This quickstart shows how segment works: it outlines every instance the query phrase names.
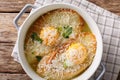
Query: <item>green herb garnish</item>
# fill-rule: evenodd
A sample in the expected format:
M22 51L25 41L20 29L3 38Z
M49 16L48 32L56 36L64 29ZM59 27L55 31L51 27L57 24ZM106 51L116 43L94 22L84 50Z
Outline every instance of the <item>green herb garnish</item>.
M64 31L62 35L64 38L69 38L69 36L72 32L72 27L66 26L64 26Z
M40 42L41 44L43 40L41 39L40 38L37 34L38 33L33 32L31 36L33 42L35 40Z
M26 49L26 45L24 45L24 49Z
M41 56L36 56L37 61L39 61L43 58Z
M58 32L61 32L62 31L62 27L57 27Z
M34 52L31 53L34 54Z
M63 66L66 70L67 66L66 61L65 63L64 61Z
M69 26L65 26L62 28L66 29L70 27Z

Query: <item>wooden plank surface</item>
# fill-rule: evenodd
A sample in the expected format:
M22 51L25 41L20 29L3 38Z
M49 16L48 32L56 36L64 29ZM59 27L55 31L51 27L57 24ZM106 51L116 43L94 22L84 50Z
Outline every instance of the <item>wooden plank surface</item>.
M0 0L0 12L18 12L23 8L21 7L25 6L25 4L33 4L35 0Z
M29 3L33 4L35 0L0 0L0 80L32 80L27 76L19 63L15 62L11 56L12 50L14 46L17 36L17 31L14 27L12 22L14 17L19 13L16 12L19 12L25 4ZM120 15L120 0L88 0L106 9L119 15ZM21 24L27 16L30 13L26 13L26 14L22 16L21 21L20 19L19 24ZM118 79L119 80L120 80L120 78Z
M15 12L19 12L25 4L30 4L28 3L33 4L35 0L0 0L0 12L12 12L10 13ZM97 4L97 5L102 7L110 11L119 15L120 15L120 0L87 0L90 1L93 3Z
M4 73L0 73L0 80L32 80L26 75L28 74L16 74Z
M9 80L7 79L12 80L29 80L31 79L27 76L19 63L15 62L11 56L12 51L17 37L17 31L14 27L13 25L13 21L14 17L18 14L16 13L0 13L0 80ZM27 13L24 15L23 15L19 22L19 24L21 24L27 16L29 14Z
M102 7L118 15L120 15L120 0L87 0L89 1L96 4L97 5Z

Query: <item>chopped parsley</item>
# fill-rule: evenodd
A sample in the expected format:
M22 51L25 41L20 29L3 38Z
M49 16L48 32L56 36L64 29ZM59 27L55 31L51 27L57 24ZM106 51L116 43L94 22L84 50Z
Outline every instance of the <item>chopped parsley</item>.
M38 33L33 32L31 35L32 41L36 40L37 41L41 43L42 43L43 40L36 34Z
M36 56L37 61L39 61L43 58L41 56Z
M66 70L67 66L66 61L65 63L64 61L63 66Z
M24 45L24 49L26 49L26 45Z
M62 27L57 27L58 32L61 32L63 30Z
M34 54L34 52L31 53Z
M63 37L65 38L69 38L69 36L72 32L72 27L66 26L64 26L64 30L62 34Z

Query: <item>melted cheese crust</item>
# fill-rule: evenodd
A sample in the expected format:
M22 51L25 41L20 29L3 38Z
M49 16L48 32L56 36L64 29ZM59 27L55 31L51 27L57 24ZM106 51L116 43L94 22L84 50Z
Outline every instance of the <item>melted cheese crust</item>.
M58 30L56 28L52 27L43 27L40 33L40 37L43 41L43 45L44 44L48 46L52 46L55 45L58 39L59 35Z
M97 46L95 35L89 32L82 32L82 30L85 26L84 25L85 23L81 16L76 12L72 10L68 9L56 9L58 10L54 10L40 16L31 26L27 34L25 43L26 47L25 51L24 51L28 60L28 62L32 67L35 62L35 71L42 77L49 80L67 80L72 78L78 75L88 68L92 62L96 52L96 44ZM57 29L58 27L62 27L62 28L67 25L70 25L68 26L72 27L72 31L71 35L67 39L63 37ZM36 32L43 41L41 44L35 40L34 43L30 37L30 35L32 32ZM44 57L40 60L42 61L37 62L36 57L37 56L41 56ZM32 54L33 53L35 54Z
M75 44L71 44L68 49L64 54L66 54L66 65L68 66L72 66L76 65L81 64L84 62L87 57L87 50L84 45L83 45L80 43L73 43Z

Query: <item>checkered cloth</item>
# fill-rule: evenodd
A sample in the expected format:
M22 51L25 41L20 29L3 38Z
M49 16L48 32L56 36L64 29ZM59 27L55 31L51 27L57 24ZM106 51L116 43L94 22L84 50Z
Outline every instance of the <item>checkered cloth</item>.
M85 0L36 0L35 4L34 5L38 7L40 7L47 4L54 3L62 3L60 2L72 4L87 11L88 13L94 20L97 24L101 32L103 39L103 49L104 47L103 52L102 63L105 65L106 69L106 71L102 79L103 80L117 80L117 77L119 73L120 69L120 16L118 16L112 13L97 6L96 5L89 2ZM18 49L17 48L17 41L14 49L12 55L13 56L15 60L19 62L18 56L17 53ZM90 80L94 80L97 77L101 70L100 66L93 76ZM34 9L31 11L32 12Z

